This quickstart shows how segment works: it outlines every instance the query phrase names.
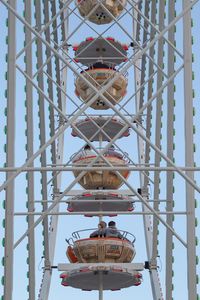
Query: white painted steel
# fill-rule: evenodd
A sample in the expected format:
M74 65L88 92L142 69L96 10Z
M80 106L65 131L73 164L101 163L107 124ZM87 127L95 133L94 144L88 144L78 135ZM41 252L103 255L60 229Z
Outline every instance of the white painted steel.
M59 1L59 8L56 0L49 2L36 0L36 27L29 23L32 5L26 0L25 5L25 20L18 11L13 0L8 1L0 0L9 10L8 26L9 30L8 45L8 83L7 164L5 168L0 168L0 172L5 172L6 180L0 188L0 192L6 189L5 248L5 277L4 282L5 300L15 299L12 294L13 278L13 247L21 246L24 238L28 235L30 248L28 252L29 257L29 300L35 300L35 245L34 237L35 227L43 221L45 269L38 300L48 299L51 283L52 269L56 243L58 218L63 215L70 216L81 214L77 212L67 213L59 210L59 204L64 202L64 196L76 196L88 191L80 190L72 190L74 186L87 171L113 170L126 185L127 190L120 190L120 194L134 196L137 202L143 203L143 210L134 212L116 212L120 215L143 215L148 259L153 266L150 271L151 286L154 300L159 300L163 299L157 272L157 262L158 218L167 229L166 239L168 247L166 253L166 299L172 299L172 244L174 235L182 244L181 248L187 248L188 294L188 300L197 299L196 284L195 222L194 194L194 190L200 192L199 186L194 182L194 172L199 172L200 167L194 167L193 150L193 120L192 104L191 15L190 10L198 1L183 0L183 9L177 17L173 16L175 9L175 1L169 8L169 24L164 26L165 3L170 3L163 0L159 2L160 13L159 28L156 24L156 1L141 1L137 2L128 0L124 12L131 17L136 28L133 39L120 21L120 15L117 20L108 9L107 5L103 2L101 7L113 23L118 25L125 36L134 41L136 46L134 55L130 55L126 64L119 69L119 73L102 88L94 87L91 81L83 75L79 74L78 65L72 62L73 58L66 50L70 41L82 26L87 24L87 19L83 18L78 26L69 34L66 25L74 14L78 14L75 9L70 8L72 1ZM105 148L99 152L91 142L92 138L86 138L82 132L78 131L78 135L94 149L96 157L89 165L81 167L73 166L70 160L67 166L63 164L64 135L68 127L72 125L74 131L78 128L74 124L79 117L88 116L86 109L92 105L99 96L113 112L113 116L119 116L126 126L109 140ZM139 171L142 194L119 174L123 167L114 166L103 155L107 150L130 127L138 136L138 165L131 161L128 171ZM29 101L27 108L27 129L28 153L25 163L20 167L15 166L14 161L15 131L15 91L16 69L24 77L27 87L26 94ZM174 95L173 86L177 75L184 69L185 127L185 139L186 149L185 166L177 166L173 161L173 106L170 100ZM135 69L136 92L127 101L131 103L132 99L136 99L136 115L130 115L125 106L120 104L115 107L112 105L113 95L110 101L105 97L107 91L117 79L134 65ZM76 110L70 115L66 115L65 108L65 98L72 100L66 92L67 68L71 70L79 79L89 86L94 95L86 105L76 105ZM14 212L14 186L16 177L25 171L28 179L28 211ZM40 101L40 128L41 148L34 153L33 148L32 92L33 88L38 92ZM177 172L184 180L186 184L186 211L173 210L173 172ZM161 143L161 94L168 87L168 114L167 155L160 149ZM23 216L28 216L28 228L13 246L14 217ZM25 46L16 55L15 30L15 17L25 26L26 40ZM187 221L187 241L173 229L173 219L175 215L182 215ZM184 53L174 45L174 26L179 20L183 20L184 33L183 46ZM78 178L74 180L61 192L61 176L62 172L80 171ZM38 176L36 172L42 172L42 200L34 200L34 176ZM162 172L167 172L167 192L165 200L159 199L159 176ZM151 137L152 130L151 109L154 101L157 105L156 138L155 144ZM48 125L44 108L47 101L50 105L50 139L45 139ZM37 58L38 64L33 75L31 61L36 58L31 52L35 41L37 41ZM164 41L168 44L168 73L162 66L164 59L163 55ZM53 200L48 199L47 191L49 171L54 173L50 181L53 185ZM183 62L177 69L170 62L176 53ZM58 264L58 271L74 270L74 265L66 264ZM52 165L47 165L45 153L50 145L52 154ZM144 270L144 264L123 264L124 267L140 270ZM25 53L28 60L25 63L25 72L20 61L15 64L15 60ZM154 194L150 200L147 189L149 182L154 183ZM150 148L156 151L153 165L150 165ZM102 277L100 278L99 293L99 300L103 299ZM43 210L34 211L34 203L42 202ZM97 168L93 166L100 157L104 163L103 167ZM57 131L55 127L55 113L59 114L60 121ZM101 134L106 135L105 131L97 126L101 147L102 143ZM98 213L101 219L108 212L104 211L86 212L91 214ZM88 18L93 15L100 2L99 0L89 13ZM167 206L166 210L159 210L160 201L166 202ZM37 157L41 157L41 166L34 167L34 162ZM106 31L101 34L94 28L95 34L104 39ZM157 85L152 93L153 78L157 78ZM149 171L154 171L155 175L153 182L149 175ZM160 165L160 156L166 161L166 166ZM47 78L48 93L45 89L44 78ZM153 231L149 230L152 218L154 221ZM146 122L146 132L141 120L145 118ZM153 52L158 44L158 51L155 58ZM50 229L47 219L51 216ZM52 16L48 16L50 5ZM145 92L146 86L148 90L147 100ZM133 8L133 15L127 6ZM46 57L44 57L44 45L46 49ZM41 9L44 4L44 16ZM151 10L151 19L148 15ZM163 75L166 81L162 82ZM35 220L36 215L41 216ZM41 25L44 18L45 24ZM34 80L38 77L38 83Z

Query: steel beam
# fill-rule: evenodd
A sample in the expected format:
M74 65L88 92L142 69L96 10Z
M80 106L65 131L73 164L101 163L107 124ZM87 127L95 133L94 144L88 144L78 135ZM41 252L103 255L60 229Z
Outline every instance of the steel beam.
M104 203L117 203L121 202L126 203L135 203L142 202L139 200L132 199L126 200L127 199L120 200L122 199L118 200L119 199L111 200L109 199L105 200L99 199L101 200L94 199L96 200L86 200L82 199L80 200L75 198L73 199L60 200L60 203L66 203L64 204L71 203L83 203L87 202L91 203L95 203L99 202ZM39 203L44 202L52 203L54 201L52 200L46 200L42 199L44 200L34 200L35 203ZM170 200L165 200L161 199L157 200L151 199L153 200L149 200L149 202L154 202L154 201L162 203L163 202L165 203L169 201ZM83 192L82 189L79 193L79 195L83 195L81 193ZM102 197L104 197L104 194L102 194ZM100 195L101 197L101 194Z
M27 126L27 160L33 155L33 150L34 148L33 143L34 139L33 104L33 88L30 82L26 79L26 104ZM28 267L29 279L29 286L28 291L30 300L35 300L35 234L33 230L30 230L28 237L28 255L29 263ZM28 212L34 212L34 172L28 172L27 177L28 202ZM27 47L25 51L26 73L30 76L32 76L32 47ZM31 24L32 6L29 0L25 0L25 20ZM25 44L28 45L32 38L30 30L25 27ZM28 228L31 228L34 222L34 216L28 215ZM34 166L33 162L30 167Z
M184 114L185 118L184 122L185 126L185 166L194 166L193 139L193 114L192 73L192 44L191 21L191 11L188 11L183 18L183 33L184 31L183 39L184 61L184 100L185 110ZM196 272L196 251L195 228L195 207L194 192L194 188L186 182L186 209L188 214L187 217L187 241L188 245L187 252L187 261L188 295L188 300L192 300L197 299ZM194 173L192 172L186 171L186 175L194 181ZM182 0L183 10L191 1L189 0Z
M58 58L56 56L55 58L55 67L56 79L56 83L59 85L61 85L60 68L60 62ZM53 28L53 34L54 44L55 49L57 49L58 39L57 24L57 20L56 18L52 24ZM56 10L56 1L54 0L55 1L51 1L51 7L52 15L52 19L57 15ZM62 106L61 93L58 88L57 91L57 98L58 106L62 111ZM60 15L62 15L65 8L66 10L67 6L67 2L69 6L69 1L66 1L66 3L62 5L61 9L60 10ZM49 50L47 60L48 61L47 65L52 61L51 58L51 52L49 48ZM50 45L50 37L49 35L49 40L47 40L49 43ZM48 71L49 76L51 76L51 75ZM54 99L52 98L50 97L50 99ZM40 71L43 71L43 67L42 70ZM48 81L52 82L51 80ZM46 9L47 11L47 6ZM47 15L47 12L46 13ZM53 86L53 83L52 84Z
M136 86L136 90L141 86L143 85L145 81L146 69L147 59L146 55L143 55L141 60L141 75L140 84L137 84ZM144 100L144 88L146 87L144 87L140 90L139 97L139 107L137 108L141 108L143 106ZM145 3L145 7L144 11L145 17L147 17L149 20L150 6L150 1L146 0ZM143 44L144 46L147 42L147 40L148 36L146 31L144 31L143 34ZM138 12L138 8L136 11L137 6L134 11L134 8L133 10L133 14L137 15L137 19L139 19L141 18L141 14ZM145 29L149 28L149 24L145 19L144 24ZM135 34L137 37L137 27L135 24L135 28L136 30ZM152 58L151 59L149 63L153 64L152 63L152 59L153 60L151 55L148 55ZM138 43L140 39L138 36Z
M52 253L55 246L55 243L52 244L51 235L53 231L52 224L52 218L57 218L56 216L54 217L51 216L50 224L50 228L47 227L47 232L44 227L45 232L48 236L48 265L46 264L45 263L45 268L42 279L38 297L39 300L46 299L48 299L49 292L51 280L51 276L52 272L50 271L49 270L49 265L52 265L54 256L54 254L52 258ZM50 106L50 136L53 136L55 133L55 129L54 110L52 106ZM49 23L49 2L45 0L44 5L44 23L47 24ZM49 97L50 99L54 99L53 87L53 82L50 80L48 80L48 91ZM56 162L56 145L55 141L51 144L51 148L52 160L55 164ZM54 192L58 191L58 186L57 184L58 182L55 171L51 174L53 174L53 190ZM48 26L45 31L45 36L47 41L50 43L51 39L50 34L50 30L49 26ZM50 59L47 65L47 72L51 77L52 75L52 62ZM47 61L51 55L51 51L47 46L46 51L46 53ZM56 73L57 80L59 80L60 76L60 70L58 74ZM59 97L60 95L58 93L58 104L59 102ZM54 38L57 37L57 34L54 34ZM56 20L56 18L53 23L53 25L55 24ZM41 64L37 67L41 68ZM53 19L54 17L57 14L54 14ZM57 59L56 61L56 67L57 65ZM46 208L47 206L48 202L47 204L46 202ZM55 229L55 234L56 232L56 227ZM53 5L53 2L50 3ZM45 247L46 249L46 244ZM46 255L46 250L45 253Z
M53 265L55 251L57 231L58 224L59 208L58 204L53 210L53 215L51 215L49 231L49 257L50 265ZM38 300L48 299L49 295L51 280L52 274L51 269L45 268L39 296ZM63 164L64 148L64 133L58 137L57 146L56 165ZM57 58L56 63L56 74L57 82L61 81L61 85L64 90L66 90L67 76L67 69L65 68L62 69L62 77L60 77L59 61ZM58 90L58 106L65 115L66 113L66 98L65 94ZM57 175L54 171L53 176L54 180L54 193L59 191L61 187L62 172ZM54 5L52 7L54 14L56 13L56 6L54 1ZM68 32L67 19L65 23L66 27L64 31L66 33ZM66 9L63 13L64 18L66 14ZM46 11L48 11L48 6L46 2ZM58 199L56 195L54 200ZM57 40L57 33L55 36ZM51 76L50 72L47 73ZM48 56L50 57L50 51ZM60 96L62 100L59 100ZM53 82L50 80L51 84ZM52 99L54 98L49 97Z
M161 127L162 107L162 93L160 93L157 98L156 103L156 112L155 141L156 145L160 150L161 146L161 133L162 125ZM158 242L158 221L153 215L153 230L151 254L151 259L152 263L156 265L157 263L158 250L157 246ZM162 300L163 298L163 294L158 273L158 270L154 270L150 272L152 279L156 284L152 285L153 291L153 296L155 300L159 299ZM162 31L164 28L165 4L165 0L160 0L158 6L159 15L158 17L159 31ZM163 38L158 41L157 64L163 69L164 51L164 40ZM157 170L154 174L154 198L159 197L160 179L160 174ZM162 86L163 77L162 73L158 69L157 76L157 90ZM155 151L155 157L154 161L156 166L160 166L160 155ZM159 202L154 202L153 208L157 211L159 211Z
M15 119L16 97L16 71L15 67L16 45L16 18L9 9L8 14L8 65L7 72L8 76L7 83L7 133L6 156L6 166L10 167L15 164ZM6 187L5 194L6 195L5 202L5 251L4 274L4 300L13 300L13 258L14 228L14 210L15 188L13 180L10 185ZM16 0L10 0L9 4L15 11L16 5ZM10 180L13 175L12 171L6 174L6 180Z
M42 94L39 94L39 112L38 110L39 118L39 122L40 142L40 146L43 146L46 142L46 124L45 119L46 121L44 98ZM42 222L44 234L44 259L45 267L48 267L50 265L49 256L49 249L48 228L48 217L45 217ZM41 2L37 1L33 4L35 4L35 10L36 28L38 32L40 32L42 28L42 9ZM43 63L43 46L42 42L39 38L36 42L37 56L37 63L39 69ZM41 184L42 188L41 192L44 199L47 197L47 175L45 172L41 172ZM43 92L44 90L44 82L43 73L39 72L37 78L38 82L38 86ZM46 154L46 150L44 150L41 154L40 160L41 164L41 166L46 166L47 161ZM43 210L44 212L47 208L47 203L43 203ZM46 51L49 51L49 48L47 47ZM49 69L49 64L48 66L48 71Z
M90 171L95 170L99 171L108 170L121 171L119 170L140 171L149 171L170 172L177 172L176 168L174 167L165 167L159 166L161 167L150 166L146 166L140 165L142 166L135 164L137 165L130 165L126 167L122 166L115 166L111 167L107 166L98 166L88 167L87 165L79 166L73 166L71 165L67 166L63 165L42 167L26 167L21 170L21 172L39 172L44 171L49 172L58 171L69 172L77 170L85 170ZM176 166L182 171L187 171L200 172L200 167L188 167ZM16 172L21 168L19 167L7 167L3 168L0 168L0 172Z
M173 211L169 212L164 211L154 212L148 211L150 212L138 212L132 211L134 212L122 211L99 211L101 210L97 211L79 212L49 212L45 214L48 215L56 216L69 215L92 215L90 216L98 215L102 215L106 216L114 214L115 215L155 215L156 213L159 215L186 215L188 214L184 211ZM16 216L40 216L44 213L42 212L18 212L13 214Z
M97 263L78 263L76 264L58 264L58 271L69 271L83 267L83 268L88 267L119 267L126 268L133 271L143 271L144 269L144 264L142 263L101 263L95 264Z
M148 70L148 75L150 79L148 82L147 95L147 99L151 99L153 92L153 82L154 76L151 75L154 73L154 70L152 62L150 60ZM151 122L152 114L152 105L151 105L147 107L146 126L146 135L150 140L151 132L151 126L152 120ZM156 24L156 13L157 9L156 8L156 1L152 1L151 4L151 23ZM150 160L150 149L151 151L150 145L146 143L145 146L145 163L148 164ZM144 179L144 188L147 188L149 183L148 177L149 173L147 170L146 175L147 175ZM151 26L150 39L151 41L155 36L156 32L155 28ZM155 45L154 45L150 48L149 52L151 53L149 54L154 60ZM141 98L140 103L142 100Z
M160 93L157 98L156 103L156 109L155 132L155 144L160 150L161 148L161 139L162 121L161 123L162 115L162 97L163 95L164 94ZM158 253L157 245L158 237L158 223L157 219L153 218L153 238L152 251L151 256L152 254L152 259L156 261ZM160 0L158 9L159 13L158 23L159 25L159 31L162 31L164 28L165 6L165 0ZM157 63L161 67L163 66L164 62L164 40L160 39L158 43ZM154 196L153 196L155 199L159 197L160 189L160 172L155 170L154 175ZM157 78L157 89L159 89L162 85L162 74L158 69ZM160 162L161 158L158 152L155 152L155 156L154 160L155 166L160 166ZM155 210L159 210L159 205L158 203L154 203L154 208Z
M173 148L174 136L173 132L174 124L174 105L173 101L174 97L174 80L168 85L167 96L167 152L167 156L173 161ZM172 268L173 260L173 237L167 229L166 234L166 242L167 240L166 247L166 289L165 294L166 299L172 299L173 285L173 272ZM166 196L169 199L173 199L173 176L173 172L167 172L166 187ZM173 48L168 45L168 75L171 76L175 70L174 61L174 55L175 53ZM168 4L168 19L170 23L175 17L175 0L171 0ZM168 33L168 39L173 45L175 42L175 27L172 27ZM166 211L173 211L173 200L170 200L166 205ZM168 224L173 227L173 216L167 215L166 219Z
M143 215L144 229L146 245L148 261L151 261L152 257L153 238L152 234L151 217L149 214L149 210L144 204L142 205ZM152 291L152 295L154 300L162 299L162 293L160 285L160 281L158 276L157 269L154 269L149 272ZM139 85L142 84L145 80L146 56L143 56L141 61L136 62L137 68L135 64L135 89L137 90ZM138 144L138 161L141 165L145 163L145 145L143 139L139 136L137 136ZM144 87L136 96L136 112L138 112L140 108L144 105ZM142 189L148 190L147 184L145 187L145 182L149 182L149 178L147 174L140 173L140 185ZM149 1L145 1L145 17L148 18L149 12L149 5L150 5ZM144 31L143 36L143 44L146 44L147 36ZM148 194L142 196L145 201L149 202ZM142 132L144 131L142 127L138 125L138 129ZM150 48L150 56L153 60L153 57ZM145 22L145 26L148 27L148 22ZM141 72L139 71L140 67L141 63ZM133 13L138 14L138 12L136 11ZM153 65L151 60L149 63ZM152 263L156 264L156 260ZM142 120L140 117L140 123ZM156 12L151 12L154 13Z
M53 136L55 133L55 117L54 110L52 106L49 107L50 129L50 136ZM48 1L44 1L44 23L46 24L50 23L49 8L49 3ZM48 88L48 92L49 98L55 101L54 98L53 82L51 80L47 80ZM52 162L56 164L56 143L55 141L51 144L51 148ZM53 70L52 61L50 61L47 65L47 72L51 78L53 75ZM45 36L47 41L50 43L51 39L50 34L50 27L48 26L45 31ZM47 46L46 51L46 55L47 59L51 56L51 52L49 48ZM53 181L54 189L57 189L57 181L55 177ZM56 13L56 11L53 16L53 18L55 17ZM56 75L57 77L60 73L57 75L57 69L56 70ZM59 76L58 78L59 85L60 84ZM55 174L53 171L53 178ZM59 93L57 96L58 96L59 99ZM53 2L54 1L50 2L53 3Z

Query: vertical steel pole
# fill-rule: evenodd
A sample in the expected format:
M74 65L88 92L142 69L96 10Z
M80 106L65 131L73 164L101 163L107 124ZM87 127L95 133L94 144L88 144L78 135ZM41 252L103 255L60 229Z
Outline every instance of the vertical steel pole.
M52 215L51 218L49 230L49 257L50 265L54 264L53 263L55 251L57 233L58 219L58 215ZM38 298L40 300L48 299L50 288L52 272L51 269L46 269L44 272L43 279L41 285L40 292ZM64 149L64 133L58 137L57 143L56 164L60 165L63 163ZM59 74L56 74L56 78L60 80L61 79L61 85L63 90L66 91L67 87L67 67L62 63L62 69L61 78L60 77L60 69L56 67L56 72L59 72ZM58 100L61 96L61 101L58 101L59 107L65 115L66 111L66 97L65 93L58 91ZM56 188L54 185L54 193L59 194L61 186L62 172L59 172L56 179ZM68 21L68 17L64 23L64 31L67 36L68 33L68 28L69 26ZM56 205L53 210L53 213L59 214L59 205ZM67 8L62 15L64 19L67 15ZM52 4L52 9L56 15L56 7ZM58 196L54 196L54 201L58 200ZM62 123L62 116L60 119L60 126ZM56 66L58 66L59 61L57 61Z
M34 148L33 143L34 139L33 128L33 87L31 83L26 79L26 103L27 125L27 160L33 155L33 150ZM29 300L35 300L35 241L34 230L31 230L28 236L28 249L29 263L28 267L29 281L29 289L28 287L29 295ZM33 172L27 172L28 190L28 212L34 212L34 176ZM30 46L26 49L25 53L26 73L32 78L32 43ZM25 20L31 24L32 5L29 0L25 0ZM25 42L26 46L32 39L32 34L30 30L25 27ZM34 223L34 216L29 215L28 218L28 228L31 228ZM30 166L34 166L32 162Z
M163 94L161 92L157 97L156 101L156 105L155 136L155 142L156 146L160 149L161 148L161 144L162 116L162 98ZM157 240L158 242L158 221L154 216L153 218L153 238L152 255L152 259L155 263L156 262L158 253ZM158 27L161 32L164 28L165 4L165 0L160 0L159 3L159 7ZM164 58L164 40L162 37L158 42L158 43L157 63L160 68L163 68ZM154 175L154 194L153 198L155 199L159 199L160 181L160 172L155 170ZM163 80L163 76L160 70L158 68L157 73L157 89L159 89L162 85ZM159 167L160 165L160 161L161 155L157 152L155 152L155 157L154 161L155 165ZM154 208L157 212L159 209L159 204L158 202L154 202Z
M191 11L189 10L183 17L183 39L184 61L184 93L185 115L185 167L194 167L193 142L193 106L192 83L192 45L191 22ZM195 209L194 192L194 188L190 184L186 183L186 199L187 221L187 263L188 285L188 300L193 300L197 299L196 276L196 252L195 229ZM186 171L187 176L194 180L194 171ZM192 2L189 0L183 0L183 9Z
M173 146L174 138L173 134L174 122L174 80L168 85L167 94L167 152L167 156L173 161ZM166 299L173 299L172 294L173 288L172 281L173 277L172 271L173 255L173 236L168 229L166 232L166 242L167 240L166 247ZM166 192L166 200L167 198L166 209L168 211L173 211L173 172L166 172L167 177L166 182L167 187ZM168 44L168 76L171 76L174 72L174 49ZM170 0L168 4L168 22L170 23L175 17L175 0ZM168 33L168 39L173 45L175 41L175 27L172 27ZM167 215L166 218L167 223L172 227L173 225L173 215Z
M46 114L45 111L44 98L40 93L39 96L39 118L40 140L40 144L41 146L45 144L46 140L46 122L45 118ZM45 266L47 269L50 265L49 258L49 251L48 228L48 217L47 217L43 220L44 242L44 250L45 262ZM34 6L35 4L36 31L40 32L42 27L42 5L41 1L35 1ZM39 40L41 39L37 39L36 44L37 54L37 62L38 70L43 64L43 45L42 41ZM47 175L45 172L41 172L41 176L42 194L43 199L47 199ZM43 73L42 71L38 73L38 85L41 90L44 91L44 78ZM45 150L41 155L41 166L46 166L47 161L46 152ZM43 211L47 210L48 205L44 202L42 205L43 207Z
M103 300L103 279L102 276L103 278L102 274L103 276L102 271L98 271L100 272L99 275L99 300Z
M151 218L148 214L143 216L144 228L145 237L147 252L147 257L150 262L152 258L153 246L153 238L151 222ZM162 293L159 279L157 270L154 269L149 272L150 276L151 285L153 298L155 300L162 300ZM143 68L140 72L141 66L145 68L144 57L141 64L141 60L137 60L135 64L134 72L135 76L135 90L138 90L141 84L144 79L144 72ZM137 140L138 138L138 160L140 164L145 164L145 144L142 138L138 135ZM136 109L136 113L139 111L140 107L143 103L143 91L140 91L135 98ZM148 190L147 182L144 175L141 171L140 174L140 185L142 189ZM145 3L145 13L148 18L148 6L149 4L147 0ZM143 212L149 212L149 210L144 204L142 207ZM148 194L146 193L142 195L144 200L148 201ZM135 15L135 19L137 19L137 12L133 10L133 14ZM134 26L134 38L136 35L136 26ZM138 127L138 130L143 133L142 127Z
M102 133L99 133L99 148L102 149L102 140L103 138ZM103 216L101 215L99 215L99 221L100 223L103 219Z
M16 20L14 14L8 9L8 72L7 95L7 133L6 156L6 166L10 167L15 165L15 117L16 95L16 70L15 66L16 60ZM5 214L6 212L5 221L5 258L4 281L4 300L12 300L13 286L13 255L14 223L14 182L12 181L6 189ZM16 6L16 0L10 0L9 3L14 10ZM12 175L12 172L8 172L6 178L7 181Z

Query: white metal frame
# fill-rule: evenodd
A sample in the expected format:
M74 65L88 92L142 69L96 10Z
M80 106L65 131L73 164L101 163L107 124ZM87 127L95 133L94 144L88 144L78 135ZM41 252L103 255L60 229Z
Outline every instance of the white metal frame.
M40 1L36 1L36 29L29 23L32 7L29 1L25 0L25 19L16 10L16 0L5 1L0 0L8 9L8 97L7 130L7 163L5 168L1 168L0 171L6 172L6 180L0 188L0 192L6 189L5 244L5 268L4 300L12 300L13 274L13 256L14 250L28 234L29 242L29 300L35 300L35 275L34 228L43 221L45 257L45 268L39 296L40 300L48 298L51 281L51 268L53 264L58 216L64 214L69 215L77 214L59 212L59 204L87 170L91 169L100 156L106 164L102 169L114 169L119 177L123 180L129 190L143 205L143 211L134 213L143 215L148 259L152 265L157 266L157 258L158 220L167 228L166 239L170 245L167 249L166 262L166 299L172 299L172 251L173 235L187 248L188 266L188 300L197 299L196 280L195 209L194 198L194 191L200 192L200 187L194 182L194 173L200 170L194 166L193 147L193 116L192 93L192 59L191 36L191 9L198 1L183 0L183 9L180 15L174 17L175 1L169 7L169 25L164 27L165 0L160 1L159 28L153 25L156 13L155 3L151 2L151 21L148 22L149 1L145 1L145 13L141 12L142 2L132 4L128 1L132 5L136 39L132 38L139 48L120 69L118 74L101 89L94 88L69 61L70 57L66 51L66 57L59 51L58 26L56 19L61 16L61 23L63 39L69 39L67 24L69 17L67 9L72 1L61 3L60 11L56 14L56 1L52 1L53 14L52 20L48 14L49 8L47 1L45 5L45 27L42 26ZM64 132L70 125L77 129L73 123L81 115L87 115L86 110L100 95L110 107L115 115L119 116L126 124L116 137L110 141L103 150L98 151L88 139L79 132L85 142L89 143L98 156L85 168L81 169L80 175L60 194L62 171L71 171L78 168L71 166L62 166L63 160ZM143 190L147 190L149 181L148 172L154 170L154 183L155 187L153 198L157 200L152 207L148 194L140 194L119 174L120 167L113 167L103 155L106 151L129 126L138 135L138 165L129 168L140 171L141 186ZM185 166L179 167L173 161L173 106L170 101L174 95L174 78L184 68L185 128L185 146L186 153ZM26 96L28 100L27 111L27 143L28 147L27 158L21 167L15 168L15 116L16 70L20 71L26 80ZM119 104L119 110L109 102L103 94L120 74L124 73L133 65L135 66L136 92L136 115L130 119L125 116ZM70 117L66 118L65 105L66 94L61 89L66 90L67 68L71 69L76 75L82 78L94 91L94 97ZM161 171L167 171L167 199L173 199L172 185L173 181L173 172L177 172L186 182L186 212L173 211L173 201L168 201L166 211L159 211L159 175ZM47 171L53 171L54 198L52 204L48 205L48 201L42 201L43 209L40 213L34 212L34 173L39 171L42 175L42 200L47 199ZM27 172L28 180L28 212L15 213L14 206L14 179L23 172ZM161 104L162 93L167 86L168 92L168 119L169 129L167 137L167 156L160 149L161 115ZM39 95L40 128L41 146L34 154L33 147L33 104L32 97L34 87ZM28 215L28 228L15 244L13 240L14 228L14 216ZM185 214L187 219L187 238L186 243L173 228L173 216L177 214ZM157 69L157 89L154 94L149 89L147 102L144 101L145 71L145 59L149 60L149 72L147 82L152 88L153 64ZM183 44L183 56L174 45L174 25L183 18L184 39ZM26 46L16 55L16 17L25 27ZM150 271L153 299L159 300L163 298L156 267ZM156 140L155 144L150 140L151 106L155 99L157 107L156 118ZM45 135L46 129L44 107L45 100L50 103L51 137L48 141ZM31 44L37 40L38 58L37 74L33 74ZM162 69L164 39L168 44L168 75ZM53 87L55 83L52 72L52 60L55 57L58 104L53 101L54 96ZM171 64L175 52L180 54L184 63L177 69ZM16 65L16 59L25 51L27 68L23 71L20 65ZM48 167L46 160L46 149L51 145L53 167ZM138 119L147 110L146 134ZM151 148L155 151L155 166L149 166L149 152ZM58 112L61 122L59 128L55 130L54 117L54 111ZM48 83L48 96L45 90L44 83L45 67L47 65ZM144 48L139 41L139 33L141 27L144 32ZM158 42L157 63L154 62L153 51L156 42ZM34 167L34 160L40 156L41 160L41 167ZM129 38L130 36L117 19L113 19ZM42 46L45 45L48 59L44 62ZM160 156L166 161L167 167L160 166ZM54 31L54 42L50 36L50 24ZM151 226L149 214L153 214L153 229L149 230ZM147 28L150 28L150 40L147 40ZM48 218L51 214L51 222L49 230ZM160 215L167 214L166 222ZM38 75L38 85L33 79ZM34 221L34 215L40 215L38 219ZM80 26L85 23L87 19L83 19ZM142 17L145 25L140 24ZM166 81L161 82L164 74ZM60 70L62 63L62 77ZM100 212L101 216L107 212Z

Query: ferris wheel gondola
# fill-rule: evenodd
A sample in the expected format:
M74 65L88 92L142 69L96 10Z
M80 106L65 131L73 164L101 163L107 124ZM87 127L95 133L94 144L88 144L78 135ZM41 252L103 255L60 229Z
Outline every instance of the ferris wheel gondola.
M76 0L76 4L82 17L87 17L89 21L90 21L98 25L111 23L113 21L113 17L115 18L119 16L121 14L125 7L127 2L126 0L104 0L100 3L96 0Z
M68 258L74 265L74 270L62 273L59 277L62 279L61 284L64 286L70 286L84 290L99 290L99 276L94 275L101 275L103 290L117 290L131 286L137 286L141 284L142 280L142 274L137 271L134 271L123 267L123 263L128 263L132 261L136 254L134 246L135 241L135 237L131 234L125 231L120 231L122 238L102 237L80 239L80 235L88 231L89 230L81 230L73 233L71 238L67 241L69 245L66 252ZM91 266L89 265L85 267L76 267L76 263L94 264ZM111 264L119 263L118 267ZM99 266L99 263L105 263L105 265ZM110 263L107 266L106 263Z
M77 96L81 98L84 102L88 102L95 94L93 87L99 90L103 88L108 82L112 80L111 86L102 93L107 98L109 102L115 105L121 101L126 94L128 81L127 80L126 75L118 72L115 67L123 62L127 60L127 55L128 45L122 44L111 37L105 38L95 38L97 39L91 37L82 42L78 45L74 46L75 56L74 60L88 67L87 69L81 72L81 76L77 76L75 83L75 92ZM102 110L109 109L109 104L105 102L101 95L96 99L96 101L90 106L94 109ZM87 82L89 80L90 84Z
M100 167L105 165L104 159L99 158L94 166L94 170L86 172L84 176L79 180L79 184L86 189L118 189L123 183L123 179L118 176L115 171L111 170L99 171L95 170L95 166ZM125 170L118 171L126 180L131 172L128 169L128 165L129 161L127 158L117 151L111 147L103 156L114 166L118 166L125 167ZM97 154L91 150L87 151L84 150L74 155L72 159L72 162L75 167L81 167L88 166L93 160L97 158ZM82 171L77 170L72 171L77 178Z

